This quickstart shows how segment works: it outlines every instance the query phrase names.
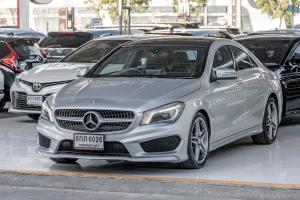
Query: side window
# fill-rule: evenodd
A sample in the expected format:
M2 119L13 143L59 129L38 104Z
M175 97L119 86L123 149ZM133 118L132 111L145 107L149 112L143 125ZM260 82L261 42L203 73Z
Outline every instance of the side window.
M232 46L230 46L230 48L233 53L237 69L240 70L249 69L257 67L258 66L253 65L252 61L253 62L254 62L247 53L240 49L236 47Z
M6 45L5 43L1 42L0 43L0 59L1 59L6 56L10 53L10 51Z
M228 47L227 46L223 46L218 49L215 54L213 64L213 71L224 68L234 69L234 64L233 60L232 55Z

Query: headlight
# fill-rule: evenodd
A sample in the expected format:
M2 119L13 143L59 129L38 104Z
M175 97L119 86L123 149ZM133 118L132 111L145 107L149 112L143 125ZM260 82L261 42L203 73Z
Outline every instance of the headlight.
M51 97L48 97L46 101L44 101L42 105L41 118L48 121L53 122L54 122L53 111L51 105L52 105L53 97L54 96L49 96Z
M141 125L145 125L155 123L174 123L181 115L184 108L184 103L180 102L175 102L170 104L169 104L155 109L144 112L144 114L143 118L141 122Z

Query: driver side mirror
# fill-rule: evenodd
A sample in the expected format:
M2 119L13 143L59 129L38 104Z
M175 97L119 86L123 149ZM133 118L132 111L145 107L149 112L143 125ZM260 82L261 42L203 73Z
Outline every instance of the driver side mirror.
M88 72L89 68L81 68L77 69L77 77L82 77Z
M237 79L237 73L235 69L231 69L225 68L227 69L222 68L224 69L219 69L215 70L215 79L218 80L228 80Z

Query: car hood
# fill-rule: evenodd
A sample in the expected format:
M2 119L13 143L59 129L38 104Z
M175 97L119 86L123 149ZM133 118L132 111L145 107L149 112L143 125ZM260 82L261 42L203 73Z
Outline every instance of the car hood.
M29 82L41 82L39 83L54 82L65 81L77 79L77 69L84 68L90 68L96 64L94 63L80 63L64 62L60 62L58 63L49 63L41 65L38 66L30 70L23 72L20 76L20 78Z
M200 81L197 79L173 79L151 78L82 78L64 87L57 95L55 99L56 105L64 107L81 106L86 108L90 107L119 108L125 108L136 109L139 107L148 108L154 107L177 100L177 99L195 91L200 88Z

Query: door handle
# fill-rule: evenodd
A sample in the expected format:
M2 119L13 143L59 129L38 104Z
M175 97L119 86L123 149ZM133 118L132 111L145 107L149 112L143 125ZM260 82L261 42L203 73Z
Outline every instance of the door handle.
M239 81L235 83L238 85L243 85L244 82L243 81Z

